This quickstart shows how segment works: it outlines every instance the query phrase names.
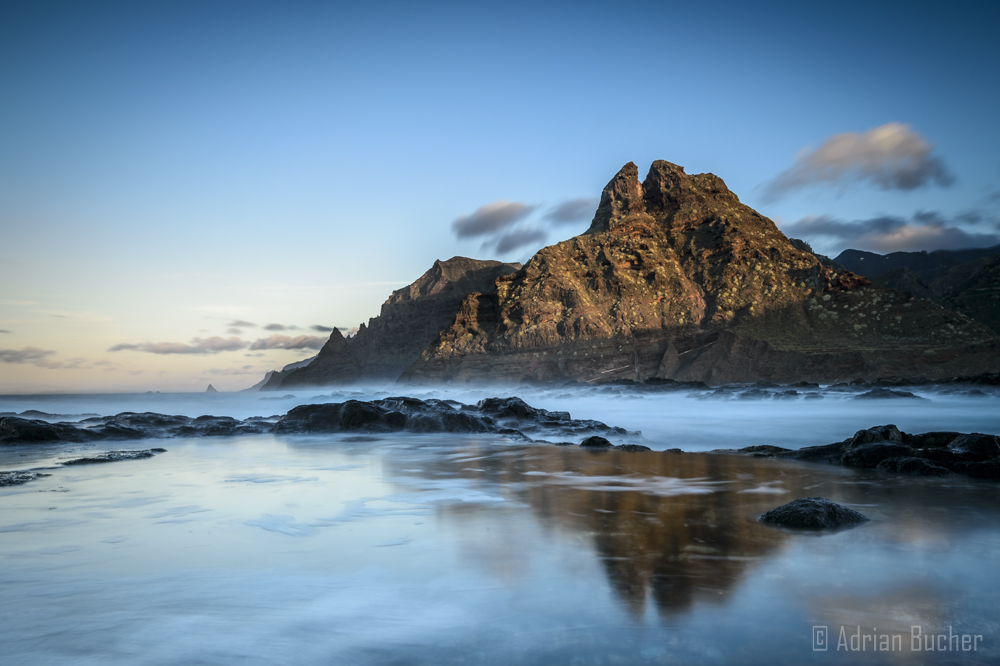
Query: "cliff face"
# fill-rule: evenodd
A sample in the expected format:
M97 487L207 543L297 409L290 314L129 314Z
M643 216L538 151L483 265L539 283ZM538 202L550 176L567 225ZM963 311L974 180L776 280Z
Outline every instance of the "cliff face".
M969 318L900 292L875 287L865 278L820 262L816 255L794 246L771 221L741 203L720 178L711 174L688 175L677 165L657 160L641 184L636 166L630 162L605 187L596 216L586 234L540 250L522 269L497 279L495 293L471 293L462 300L457 313L402 378L412 382L523 381L644 379L658 378L715 383L754 381L832 381L894 377L941 378L1000 369L1000 338Z
M953 289L944 301L945 305L971 317L989 327L1000 335L1000 255L995 255L965 281Z
M872 281L881 286L911 293L916 297L928 300L966 315L1000 334L1000 254L979 257L961 264L943 264L940 257L934 257L939 253L895 253L889 256L897 263L911 259L917 270L905 266L892 269L872 277ZM985 250L970 250L941 255L948 260L956 257L974 256L974 252L990 252L998 248L989 248ZM878 255L864 253L868 266L879 267ZM927 256L933 256L935 263L929 263Z
M335 329L315 360L306 367L288 373L279 384L268 388L283 388L351 383L357 381L393 381L419 358L420 353L432 342L440 331L450 325L463 298L471 292L492 292L496 278L515 272L522 265L455 257L446 261L436 261L430 270L409 286L394 292L382 306L380 315L369 320L368 325L363 324L353 338L345 338Z

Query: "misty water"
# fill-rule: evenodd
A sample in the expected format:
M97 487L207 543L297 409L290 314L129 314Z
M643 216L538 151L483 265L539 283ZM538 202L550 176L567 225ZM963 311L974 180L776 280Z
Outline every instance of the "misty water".
M861 388L798 389L796 396L778 391L644 391L633 387L424 389L394 387L284 393L0 396L0 413L36 410L67 416L142 411L189 415L268 416L310 402L406 395L473 402L487 396L518 394L530 404L643 432L628 439L654 448L654 452L592 451L484 435L394 435L254 436L0 447L0 470L47 468L48 477L0 491L0 659L11 663L136 664L401 664L996 663L1000 656L996 599L1000 598L1000 491L997 483L958 477L909 477L825 465L718 454L664 452L670 447L692 452L769 443L794 448L843 440L861 428L892 422L907 432L942 430L1000 433L1000 396L988 389L909 388L923 399L860 400ZM769 508L806 496L822 496L859 510L873 520L854 529L819 535L764 527L754 518ZM167 451L150 459L71 467L56 465L82 452L166 447ZM980 635L976 651L912 651L913 626L924 635ZM875 651L882 635L897 636L901 651ZM813 651L817 627L827 627L827 651Z

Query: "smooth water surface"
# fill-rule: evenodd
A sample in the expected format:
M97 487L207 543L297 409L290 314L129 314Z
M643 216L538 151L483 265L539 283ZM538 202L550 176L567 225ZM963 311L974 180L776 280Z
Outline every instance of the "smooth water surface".
M996 663L1000 658L996 601L1000 596L1000 496L997 484L954 477L928 479L728 455L602 452L465 435L209 438L156 442L169 450L150 459L50 469L50 477L0 491L0 660L21 664L606 664ZM762 511L803 496L822 496L853 507L873 520L857 528L825 535L782 531L755 522ZM149 447L149 440L94 448L48 446L0 448L0 470L45 466L87 451ZM913 625L925 633L981 634L975 652L911 653ZM840 627L850 634L899 636L900 651L837 651ZM767 408L759 405L761 426L777 432L808 423L807 415L769 427ZM813 651L814 626L827 627L828 651ZM573 416L601 418L577 403ZM740 433L715 420L709 430ZM843 423L844 432L875 423ZM723 414L728 403L712 403Z

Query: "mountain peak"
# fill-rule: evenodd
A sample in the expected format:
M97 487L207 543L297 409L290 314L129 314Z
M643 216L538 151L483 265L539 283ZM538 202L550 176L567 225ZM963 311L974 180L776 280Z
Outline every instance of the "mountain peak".
M740 203L721 178L711 173L691 175L685 173L684 167L664 160L657 160L652 163L645 179L640 184L637 167L632 161L625 165L605 187L589 233L601 233L616 228L629 219L644 219L648 222L652 218L669 221L673 215L682 209L688 209L698 215L708 210L724 210Z

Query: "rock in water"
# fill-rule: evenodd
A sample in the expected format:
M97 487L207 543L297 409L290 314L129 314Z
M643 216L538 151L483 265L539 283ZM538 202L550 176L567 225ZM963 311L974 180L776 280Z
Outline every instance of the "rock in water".
M767 524L790 528L815 530L836 528L860 524L869 521L867 517L858 512L821 497L799 498L787 504L768 511L758 517L758 521Z
M215 389L213 385L209 384L206 390L206 393L218 393L217 389Z
M521 382L645 380L653 378L721 384L765 380L782 383L843 381L901 377L932 380L1000 371L1000 338L988 328L963 315L905 293L872 285L866 278L825 263L803 246L796 247L771 221L740 202L720 178L711 174L687 175L681 166L656 160L640 184L637 167L630 162L606 186L590 229L578 237L541 249L521 270L496 278L494 288L467 294L438 335L401 378L418 383L493 381Z
M87 457L69 460L62 462L63 465L73 465L96 464L148 458L153 457L153 454L166 452L166 449L160 448L145 450L121 451L111 451Z
M943 476L951 473L948 469L923 458L915 457L897 457L883 459L876 467L877 471L902 473L906 474L926 476Z
M891 458L904 457L913 457L915 452L911 447L900 444L885 442L873 442L850 448L843 453L841 459L842 465L867 469L874 469L884 460Z
M39 478L51 476L50 474L42 473L31 471L0 471L0 487L12 486L17 485L21 485Z

